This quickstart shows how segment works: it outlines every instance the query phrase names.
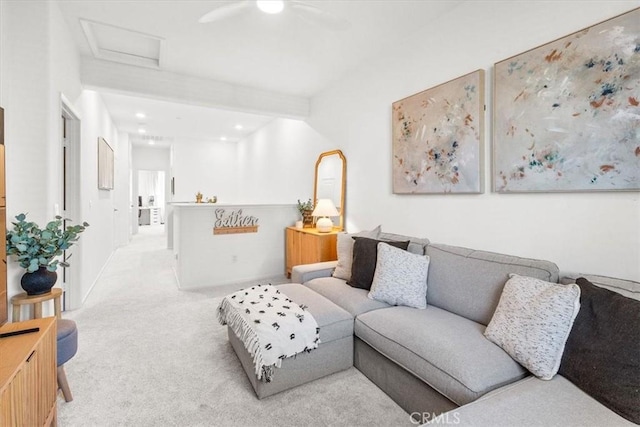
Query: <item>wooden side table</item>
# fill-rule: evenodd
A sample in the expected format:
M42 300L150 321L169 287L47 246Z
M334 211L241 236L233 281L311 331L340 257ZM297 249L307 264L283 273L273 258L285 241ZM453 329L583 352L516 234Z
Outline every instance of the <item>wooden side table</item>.
M13 296L11 299L12 307L12 321L16 322L20 321L21 309L22 305L27 305L34 304L34 319L42 318L42 303L53 299L54 303L54 312L57 319L61 319L61 302L62 288L52 288L51 291L45 294L29 296L24 292Z
M337 240L338 230L324 233L320 232L315 228L306 228L300 229L293 227L287 227L285 233L285 252L286 266L285 270L287 277L290 277L293 266L303 264L337 260Z

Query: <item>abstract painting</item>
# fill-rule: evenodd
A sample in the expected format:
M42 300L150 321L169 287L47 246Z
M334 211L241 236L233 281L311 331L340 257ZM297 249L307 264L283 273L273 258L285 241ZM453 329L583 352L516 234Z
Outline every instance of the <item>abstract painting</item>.
M526 192L636 190L640 189L640 8L632 11L495 64L493 183L495 192Z
M478 70L468 74L393 103L392 133L393 137L393 193L400 194L481 193L483 189L482 174L484 123L484 70Z

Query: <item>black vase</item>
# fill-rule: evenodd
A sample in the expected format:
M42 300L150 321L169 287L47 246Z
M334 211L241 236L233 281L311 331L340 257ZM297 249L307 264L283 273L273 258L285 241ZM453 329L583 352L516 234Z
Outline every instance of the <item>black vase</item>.
M57 280L57 274L54 270L53 272L47 270L46 267L39 267L39 269L32 273L26 272L21 279L21 285L28 295L38 295L48 293L55 284Z

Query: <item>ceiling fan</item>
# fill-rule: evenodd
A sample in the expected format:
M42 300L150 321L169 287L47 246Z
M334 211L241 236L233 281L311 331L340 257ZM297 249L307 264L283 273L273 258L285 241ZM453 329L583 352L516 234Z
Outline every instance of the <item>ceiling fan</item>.
M284 9L290 10L303 19L313 24L333 30L347 30L350 26L350 22L344 19L301 0L242 0L233 2L217 8L200 17L198 22L203 23L209 23L223 20L250 10L250 8L255 7L267 14L276 14L281 13Z

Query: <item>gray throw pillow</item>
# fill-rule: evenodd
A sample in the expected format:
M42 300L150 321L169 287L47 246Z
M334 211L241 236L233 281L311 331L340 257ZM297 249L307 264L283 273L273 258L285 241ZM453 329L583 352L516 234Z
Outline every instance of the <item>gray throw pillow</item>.
M485 336L504 350L514 359L536 376L544 380L550 380L558 371L567 339L580 308L580 289L576 284L565 285L548 282L534 278L510 274L510 278L506 283L494 314L485 331Z
M367 297L393 305L402 305L422 309L427 307L426 295L427 291L427 281L429 262L428 256L414 254L394 247L385 243L378 243L377 263L370 291Z
M355 237L355 241L353 251L352 274L347 284L353 287L370 290L376 268L377 256L378 243L382 241L361 237ZM396 242L386 241L387 244L406 250L410 241L400 242Z
M380 225L374 229L351 234L343 233L338 234L337 239L337 247L338 263L333 273L333 277L345 280L350 280L351 276L352 262L353 254L354 236L364 237L376 239L380 236L381 231L381 227Z

